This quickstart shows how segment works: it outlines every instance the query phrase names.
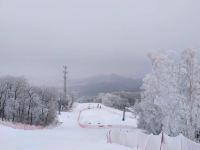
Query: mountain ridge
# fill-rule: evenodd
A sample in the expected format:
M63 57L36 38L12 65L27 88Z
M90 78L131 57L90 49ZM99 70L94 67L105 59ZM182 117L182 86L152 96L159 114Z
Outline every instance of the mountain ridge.
M98 94L99 93L120 92L118 91L136 92L140 91L140 88L142 83L142 79L135 79L115 74L111 74L107 75L99 75L91 77L86 78L78 81L74 81L72 84L72 90L77 92L79 96L94 96Z

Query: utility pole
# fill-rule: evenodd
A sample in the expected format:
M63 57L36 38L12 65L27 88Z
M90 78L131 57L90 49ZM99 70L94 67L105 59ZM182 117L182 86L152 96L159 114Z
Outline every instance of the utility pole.
M67 72L68 74L67 70L67 66L65 65L63 66L64 72L63 70L64 76L64 100L67 104L68 106L67 93Z

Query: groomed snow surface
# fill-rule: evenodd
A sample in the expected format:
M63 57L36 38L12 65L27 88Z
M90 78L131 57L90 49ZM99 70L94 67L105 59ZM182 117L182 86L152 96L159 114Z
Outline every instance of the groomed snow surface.
M81 112L79 121L81 125L82 124L87 126L86 127L101 127L120 128L126 128L124 127L130 128L134 128L137 126L137 122L136 120L130 112L126 112L126 116L125 121L122 121L122 116L123 112L122 111L107 107L101 105L101 108L99 108L98 109L97 104L90 104Z
M79 113L82 109L90 107L91 108L97 107L97 104L76 104L72 112L66 112L61 114L59 118L61 123L58 127L54 127L42 129L34 130L30 130L14 129L10 127L6 127L5 125L0 125L0 149L3 150L130 150L130 148L120 145L107 143L107 139L106 135L110 129L106 128L81 128L79 125L79 120L83 124L97 125L101 124L102 125L125 125L129 126L136 127L136 120L132 115L127 113L127 118L125 122L122 122L122 112L111 108L104 107L103 105L101 109L94 108L96 109L91 109L84 111L80 114Z
M164 134L161 134L157 136L153 135L148 135L144 133L140 130L136 128L137 121L134 116L130 113L126 113L126 120L122 122L122 111L121 111L101 105L101 109L97 108L97 104L91 103L85 104L76 104L74 107L72 112L68 112L62 113L59 117L60 123L57 127L41 128L36 129L34 126L25 126L21 124L13 124L9 122L0 122L0 150L137 150L160 150L160 148L163 150L200 150L200 145L189 140L181 135L174 137L170 137Z

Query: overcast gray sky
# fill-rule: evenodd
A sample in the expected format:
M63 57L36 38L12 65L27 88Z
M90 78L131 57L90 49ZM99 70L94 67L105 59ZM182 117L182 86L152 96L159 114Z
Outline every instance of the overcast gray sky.
M181 50L190 47L200 50L200 0L0 0L0 75L10 74L15 75L23 75L35 82L42 83L47 82L47 83L59 81L62 77L62 64L68 64L70 72L70 78L80 78L100 74L115 73L128 76L137 77L142 75L148 71L148 59L145 57L147 52L155 50Z

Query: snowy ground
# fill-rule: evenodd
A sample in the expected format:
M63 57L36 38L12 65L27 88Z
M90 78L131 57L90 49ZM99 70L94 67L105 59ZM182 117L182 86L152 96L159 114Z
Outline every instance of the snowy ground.
M36 130L32 130L28 131L26 130L14 129L0 125L0 149L5 150L68 150L126 150L130 150L130 148L115 144L107 144L106 134L108 131L108 129L86 129L80 128L77 122L79 111L83 108L88 107L88 104L80 104L75 107L74 111L70 112L62 113L59 120L63 123L59 127L46 129ZM100 110L91 109L87 112L84 112L81 117L85 122L99 123L104 124L121 124L121 112L110 108L111 112ZM131 124L136 122L133 118L132 122L130 117L126 123L127 124ZM89 104L95 106L97 104ZM85 120L84 116L86 117ZM102 118L101 119L96 118Z
M96 105L97 104L90 104L89 108L92 108L83 111L80 116L80 123L83 124L93 125L97 125L101 126L102 125L104 126L109 125L114 127L115 126L125 126L136 127L137 125L136 119L134 119L131 113L126 112L126 117L125 121L122 121L122 116L123 112L118 110L103 106L102 104L101 109L97 108Z

